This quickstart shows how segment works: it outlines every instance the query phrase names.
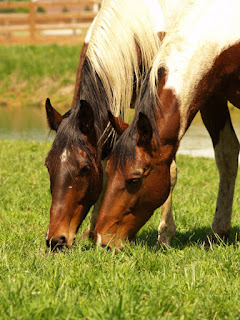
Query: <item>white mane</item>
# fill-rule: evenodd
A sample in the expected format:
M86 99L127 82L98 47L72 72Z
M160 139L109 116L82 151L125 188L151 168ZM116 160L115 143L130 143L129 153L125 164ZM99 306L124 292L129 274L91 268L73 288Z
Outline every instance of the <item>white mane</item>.
M240 40L240 21L239 17L240 7L240 0L189 0L185 2L185 9L183 9L171 29L167 34L163 41L153 65L151 73L150 86L156 95L156 86L157 72L160 67L166 68L168 72L168 78L165 87L173 89L180 102L181 124L181 129L180 136L182 135L185 125L186 114L194 96L194 92L199 82L208 71L210 70L219 54L226 49Z
M153 60L157 53L160 43L157 35L157 31L163 31L164 25L162 12L158 0L105 0L92 26L90 39L86 55L94 69L100 78L108 97L109 107L116 116L120 116L125 122L127 118L127 111L130 105L133 93L134 81L136 81L137 91L140 79L139 66L136 43L140 49L142 66L146 71L151 67ZM148 10L148 6L154 8L153 10ZM159 16L159 20L155 17Z

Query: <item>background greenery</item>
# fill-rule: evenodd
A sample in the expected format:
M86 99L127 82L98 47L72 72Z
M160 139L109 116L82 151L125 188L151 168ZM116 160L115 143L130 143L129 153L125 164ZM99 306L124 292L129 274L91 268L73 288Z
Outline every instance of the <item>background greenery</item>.
M80 53L81 45L75 46L44 45L40 46L0 46L0 106L9 107L34 106L41 107L49 95L55 98L54 101L60 109L70 105L73 94L77 67Z
M180 156L177 160L179 171L178 182L174 195L174 212L177 228L177 234L173 240L171 249L163 251L155 246L160 215L159 209L139 233L134 242L126 246L125 250L116 255L110 251L97 249L90 241L81 241L78 234L77 243L72 250L56 254L45 252L45 235L49 219L50 198L48 173L43 163L50 144L19 141L2 141L0 143L0 315L0 319L217 319L239 319L240 309L240 262L239 231L239 182L237 183L231 237L230 242L205 249L202 244L209 230L214 213L218 180L218 174L213 160Z

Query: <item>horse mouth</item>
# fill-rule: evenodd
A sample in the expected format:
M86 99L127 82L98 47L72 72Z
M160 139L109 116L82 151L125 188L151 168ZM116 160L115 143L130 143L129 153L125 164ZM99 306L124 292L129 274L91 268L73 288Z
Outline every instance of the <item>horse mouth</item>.
M47 251L49 248L51 252L54 252L61 251L65 248L67 248L69 249L70 247L67 242L67 240L65 236L62 236L55 240L53 239L46 239L46 243Z

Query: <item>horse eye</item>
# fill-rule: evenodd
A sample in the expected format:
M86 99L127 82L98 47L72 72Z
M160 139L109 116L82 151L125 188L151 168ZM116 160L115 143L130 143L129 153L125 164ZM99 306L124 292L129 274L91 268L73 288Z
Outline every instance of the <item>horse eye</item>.
M135 186L139 185L142 181L142 178L132 178L134 179L130 179L126 181L127 186Z
M87 165L85 166L79 170L79 171L78 175L81 176L87 175L90 171L90 167L91 166Z

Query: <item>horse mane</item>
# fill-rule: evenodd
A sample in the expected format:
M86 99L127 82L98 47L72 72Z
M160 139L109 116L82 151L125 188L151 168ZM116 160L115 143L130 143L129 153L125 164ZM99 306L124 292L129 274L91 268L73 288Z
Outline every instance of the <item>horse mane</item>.
M79 114L81 106L80 100L86 100L90 105L93 111L94 117L94 128L97 142L97 161L101 158L103 145L105 141L103 139L103 133L108 122L107 98L101 82L98 76L92 68L87 58L85 59L83 67L83 74L81 82L80 99L79 98L71 110L66 113L63 117L63 119L58 129L51 149L49 154L60 153L66 148L70 148L74 149L79 147L86 152L89 158L93 159L92 152L88 146L83 134L80 129L80 123Z
M152 94L153 94L149 87L149 81L151 72L151 68L147 75L142 84L140 94L136 102L136 109L134 117L132 123L122 135L119 139L114 148L112 152L113 160L113 164L116 170L118 167L123 173L125 168L126 162L135 160L135 148L137 141L137 123L139 116L139 112L143 113L147 116L150 121L153 131L153 137L155 145L159 147L160 145L160 138L158 129L157 118L157 108L161 107L159 103L157 106L155 99ZM164 69L160 68L158 71L158 79L160 79L164 73Z
M166 85L173 89L179 100L180 116L180 125L179 138L183 135L186 126L187 112L193 98L197 87L202 78L210 71L217 57L227 48L239 41L239 33L235 30L239 30L240 24L238 13L240 8L240 4L236 1L232 1L229 7L226 0L222 5L216 0L185 0L183 4L184 6L176 17L162 42L148 75L141 89L140 100L137 104L136 113L132 124L124 133L119 140L113 152L113 163L124 171L125 163L135 158L135 150L137 135L137 130L136 126L139 112L145 113L149 118L153 127L153 132L156 125L155 117L157 104L161 109L161 104L158 97L158 84L161 77L162 70L166 70ZM160 141L156 135L159 130L156 130L154 139L158 143ZM212 19L213 13L217 19ZM227 22L223 24L226 15Z
M108 105L114 115L120 117L123 121L127 121L127 112L131 103L134 87L138 93L141 75L148 71L158 50L160 43L152 18L146 7L144 0L138 0L136 5L136 0L105 0L97 16L93 27L91 36L86 55L93 69L99 77L107 96L108 101ZM141 64L142 71L139 67L139 53ZM155 3L159 0L154 0Z

